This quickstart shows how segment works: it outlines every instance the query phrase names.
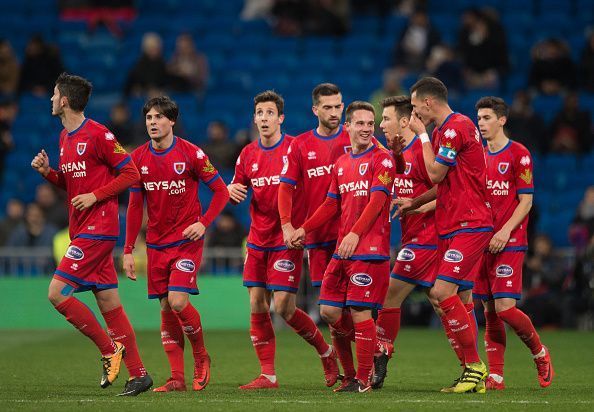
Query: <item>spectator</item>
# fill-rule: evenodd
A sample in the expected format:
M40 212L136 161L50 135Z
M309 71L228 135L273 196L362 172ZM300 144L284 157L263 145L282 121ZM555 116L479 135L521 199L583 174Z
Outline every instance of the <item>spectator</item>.
M47 223L41 207L35 203L32 203L27 206L25 214L25 221L18 225L9 237L6 245L10 247L46 247L51 248L53 245L53 237L59 231L54 224Z
M39 96L44 96L52 94L56 79L64 70L59 51L57 47L46 44L41 36L37 35L31 38L26 47L24 60L21 68L18 92L30 92Z
M340 36L346 34L350 28L350 5L348 0L309 0L308 15L305 24L305 30L307 34L320 35L329 35Z
M408 94L401 85L401 77L402 75L400 71L396 69L386 69L383 74L383 84L381 88L374 91L370 97L370 101L374 107L376 112L376 125L378 128L382 118L382 102L386 97L404 94Z
M35 201L42 210L47 221L60 229L68 226L68 213L64 203L59 197L53 186L48 183L39 184L36 189Z
M12 134L12 125L17 113L17 107L11 98L6 98L2 99L0 96L0 171L0 180L1 182L4 171L4 160L6 156L14 147L14 142Z
M14 198L8 200L6 207L6 214L5 218L0 221L0 246L4 246L16 227L20 225L23 221L24 213L25 208L23 202Z
M580 68L581 70L581 81L582 85L589 93L594 93L594 32L592 32L589 37L586 45L582 53Z
M149 32L143 36L141 49L142 53L139 59L129 73L125 88L125 94L128 96L132 94L138 96L145 95L151 93L157 93L168 86L167 64L162 55L162 39L157 33Z
M532 66L530 70L529 82L532 87L543 94L553 95L574 87L576 74L575 66L572 60L568 46L561 40L554 38L550 38L535 45L532 50Z
M565 98L564 105L553 121L551 128L551 151L556 152L583 153L588 152L591 146L592 134L590 113L586 110L580 110L579 105L578 97L576 93L569 93Z
M129 110L126 104L122 102L119 102L112 107L110 113L110 119L106 126L116 137L123 146L132 146L133 148L145 142L146 129L143 126L141 130L139 124L138 129L131 119Z
M271 16L271 12L275 2L275 0L245 0L240 16L241 20L245 21L249 21L261 19L269 19Z
M452 96L465 92L465 87L463 79L463 71L461 63L456 58L454 50L445 44L441 44L435 46L432 48L426 64L427 72L432 76L438 78L448 85L448 94Z
M297 36L302 34L305 20L307 16L307 9L301 4L301 0L275 0L275 3L271 11L274 18L274 27L277 34L287 36Z
M440 42L440 36L436 29L433 28L426 13L421 10L416 10L409 19L408 25L405 29L396 46L394 57L394 65L404 67L409 70L417 72L423 70L425 66L425 62L432 48Z
M204 54L197 51L193 40L190 34L185 33L178 36L176 42L176 48L169 62L168 67L169 73L171 77L171 85L174 90L179 91L191 91L199 93L203 92L207 85L209 76L209 70L207 57Z
M236 148L234 143L229 138L229 132L225 123L221 121L213 121L208 124L207 136L208 142L202 147L214 166L220 169L233 169L235 164L234 154L236 153Z
M569 231L569 237L572 244L576 247L577 253L579 255L583 254L587 247L594 246L594 186L590 186L585 191L584 196L577 209L575 217Z
M546 131L543 120L532 108L530 95L525 91L521 90L517 92L511 105L508 120L505 126L507 131L507 135L526 146L532 152L544 153L548 148L548 143L546 137Z
M19 64L11 45L8 40L0 39L0 95L13 96L17 91L19 80Z

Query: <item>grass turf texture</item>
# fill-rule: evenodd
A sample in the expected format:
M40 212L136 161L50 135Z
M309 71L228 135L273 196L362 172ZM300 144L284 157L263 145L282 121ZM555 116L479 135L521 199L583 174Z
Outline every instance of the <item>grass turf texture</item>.
M73 410L83 407L95 410L194 410L198 408L210 411L334 410L338 411L363 410L464 410L489 408L511 410L594 410L594 394L592 380L594 365L594 334L569 331L542 332L543 342L551 348L556 376L551 388L542 389L538 386L535 368L528 351L514 334L508 333L508 347L506 357L506 391L484 394L442 394L437 391L459 374L457 362L442 333L438 330L404 329L399 336L396 353L389 365L389 374L383 389L365 394L336 394L324 386L320 361L312 348L290 330L277 332L277 372L280 390L243 392L236 389L258 375L259 368L247 331L206 331L206 343L213 359L211 384L204 391L179 393L146 393L134 398L115 397L122 389L127 376L125 368L112 387L102 390L99 386L101 368L97 351L86 338L74 331L15 331L3 330L0 334L0 410ZM145 364L157 385L163 384L169 373L158 331L142 331L137 334ZM191 389L192 370L190 346L186 341L186 382Z

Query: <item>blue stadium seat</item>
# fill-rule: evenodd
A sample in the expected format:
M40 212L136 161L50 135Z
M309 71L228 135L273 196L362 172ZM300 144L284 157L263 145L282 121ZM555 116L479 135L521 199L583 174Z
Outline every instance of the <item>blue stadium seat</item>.
M535 111L539 113L547 123L553 120L555 115L561 108L563 104L562 96L554 95L549 96L545 95L539 95L533 100L532 104Z

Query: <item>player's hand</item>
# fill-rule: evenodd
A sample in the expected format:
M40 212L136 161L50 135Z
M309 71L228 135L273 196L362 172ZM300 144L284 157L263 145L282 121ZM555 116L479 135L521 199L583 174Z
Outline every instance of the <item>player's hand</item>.
M127 277L131 280L136 281L137 279L135 272L135 263L134 258L132 254L124 254L123 257L123 269L125 272Z
M42 175L46 177L50 170L49 159L47 154L43 148L33 159L30 166Z
M505 229L501 229L493 236L490 242L489 247L489 252L494 254L499 253L503 250L510 238L511 232Z
M197 222L187 227L182 233L182 234L185 238L190 239L194 241L198 240L204 235L206 228L201 222Z
M422 121L418 118L414 111L411 115L409 123L409 128L418 136L422 134L422 133L426 133L426 128Z
M302 249L304 245L305 241L305 230L302 228L298 228L298 229L294 231L292 236L290 240L290 244L287 246L291 249Z
M392 216L393 219L400 215L404 215L410 212L412 208L412 203L413 199L409 198L398 197L398 198L392 200L391 208L394 210Z
M240 183L235 183L227 186L231 200L232 200L237 203L241 202L247 198L247 186L244 185Z
M355 251L359 241L359 235L353 232L349 232L343 239L338 249L338 255L343 259L347 259L351 257Z
M291 240L295 230L291 223L287 223L283 225L282 224L283 238L284 242L287 247L291 248Z
M78 210L81 211L88 209L94 205L97 201L96 196L92 193L87 193L78 195L71 200L73 207Z
M392 151L395 155L397 155L401 154L403 149L405 146L405 140L403 136L399 134L396 134L394 139L392 141L390 147Z

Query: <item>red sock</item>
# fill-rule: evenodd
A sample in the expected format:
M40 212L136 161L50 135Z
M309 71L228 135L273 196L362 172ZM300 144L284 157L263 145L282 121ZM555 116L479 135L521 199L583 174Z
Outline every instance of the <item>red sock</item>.
M542 344L538 335L529 317L523 312L514 306L514 307L498 313L497 314L501 319L513 328L516 333L528 348L529 348L533 355L536 355L540 353L542 349Z
M379 311L376 325L378 341L389 343L394 343L399 331L400 326L401 308L384 308Z
M251 313L251 325L250 332L252 342L261 366L261 374L270 375L275 375L275 368L274 364L275 352L275 336L271 318L269 313Z
M455 336L451 329L445 316L441 316L440 319L444 328L446 335L451 346L459 360L462 367L465 364L464 359L464 355L461 347L457 341Z
M470 302L472 303L468 303L464 304L466 310L471 324L472 328L471 327L474 337L475 341L479 342L478 341L478 324L476 319L474 302Z
M107 312L102 314L105 320L107 327L107 331L111 338L115 341L121 342L125 346L126 352L124 359L125 364L129 372L130 377L141 377L147 374L139 354L134 331L122 306Z
M457 341L460 345L464 354L464 359L466 364L471 363L475 363L480 361L477 350L476 339L473 333L473 328L465 307L458 295L454 295L440 302L440 306Z
M310 317L303 311L297 308L290 320L286 321L288 325L292 327L294 331L298 334L311 345L314 346L319 355L322 355L328 352L329 346L325 341L323 335Z
M93 341L103 356L108 356L114 354L117 349L113 341L102 327L89 307L74 297L70 297L56 306L56 310L60 313L78 330Z
M504 357L506 346L506 335L505 326L503 322L495 312L485 312L486 325L485 338L485 348L488 360L489 372L503 377L504 361Z
M354 338L354 327L352 323L352 317L348 309L343 311L340 319L334 324L330 325L330 330L333 344L340 362L343 368L343 373L345 377L354 377L356 372L355 371L351 345L351 343Z
M171 370L171 377L176 380L180 381L184 381L184 335L182 327L177 317L173 311L161 311L161 340L169 362Z
M369 385L374 362L374 355L377 337L376 334L376 327L373 319L368 319L368 320L354 324L355 330L355 343L357 358L357 371L356 378L365 385Z
M195 361L198 362L203 357L207 355L207 352L204 344L203 333L199 312L188 302L186 306L179 312L173 311L178 318L184 332L191 344Z

